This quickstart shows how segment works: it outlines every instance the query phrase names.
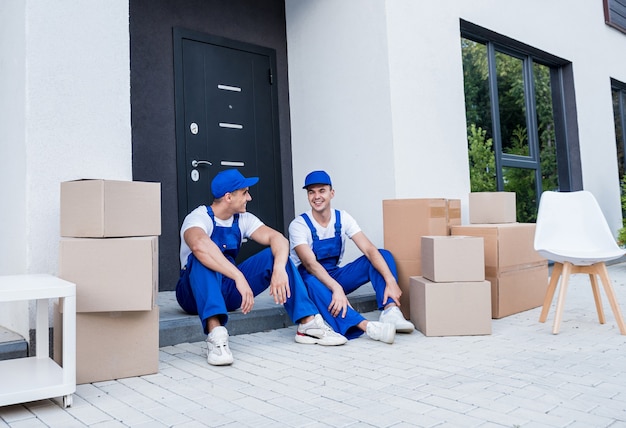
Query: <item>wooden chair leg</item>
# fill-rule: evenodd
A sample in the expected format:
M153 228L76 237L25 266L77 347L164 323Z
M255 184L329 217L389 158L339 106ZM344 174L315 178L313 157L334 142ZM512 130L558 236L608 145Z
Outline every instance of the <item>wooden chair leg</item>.
M589 273L589 276L593 293L594 299L599 320L600 324L605 324L605 317L598 285L596 275L595 273Z
M567 291L569 280L570 275L572 268L572 264L566 261L563 265L563 270L560 289L556 307L556 311L555 318L553 326L553 334L558 334L562 316L565 297Z
M551 276L546 293L542 309L540 316L539 321L543 323L546 321L547 317L555 292L559 279L563 270L563 264L555 261L553 268Z
M605 263L598 263L598 271L610 304L621 334L626 336L626 324L625 324L610 281L607 269Z

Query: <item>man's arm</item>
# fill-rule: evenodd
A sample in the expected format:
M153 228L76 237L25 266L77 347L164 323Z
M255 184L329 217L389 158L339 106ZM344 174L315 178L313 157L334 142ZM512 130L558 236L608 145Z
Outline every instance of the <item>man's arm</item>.
M359 249L366 257L377 271L379 272L386 282L386 286L383 301L383 305L387 304L388 298L392 298L399 307L400 305L400 297L402 292L396 280L384 259L377 248L372 243L362 231L352 236L353 241Z
M289 280L286 270L286 266L289 254L289 242L282 234L266 225L262 225L253 232L249 237L261 245L269 245L274 258L274 262L271 281L270 282L270 295L274 297L275 303L280 304L284 304L291 295L290 291Z
M246 279L241 271L225 257L221 251L201 227L192 227L184 231L183 237L186 243L196 258L207 268L234 280L236 287L242 296L242 302L241 309L244 314L248 313L252 308L254 304L254 298L253 293Z
M341 285L329 275L325 268L318 262L314 253L308 244L301 244L294 247L296 254L307 271L314 276L332 292L332 299L329 305L328 309L333 316L341 315L343 319L346 314L348 306L351 306Z

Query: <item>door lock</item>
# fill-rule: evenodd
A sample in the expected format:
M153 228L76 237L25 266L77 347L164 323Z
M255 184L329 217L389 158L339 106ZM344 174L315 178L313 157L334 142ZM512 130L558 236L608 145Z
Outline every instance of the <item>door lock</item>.
M210 161L202 160L195 160L195 159L191 161L191 164L194 169L200 165L210 165L211 167L212 163Z

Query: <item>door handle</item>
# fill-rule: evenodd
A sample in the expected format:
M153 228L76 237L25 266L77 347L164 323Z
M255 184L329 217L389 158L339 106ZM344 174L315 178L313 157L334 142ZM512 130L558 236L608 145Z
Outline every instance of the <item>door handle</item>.
M210 165L211 167L212 163L210 161L202 160L195 160L195 159L191 161L191 164L193 168L197 168L200 165Z

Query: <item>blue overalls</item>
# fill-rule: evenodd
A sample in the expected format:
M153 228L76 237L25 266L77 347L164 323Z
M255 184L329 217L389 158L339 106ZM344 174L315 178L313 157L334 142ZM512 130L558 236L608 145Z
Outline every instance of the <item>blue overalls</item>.
M313 241L313 251L317 260L342 287L347 295L366 283L371 282L375 292L379 309L383 310L383 301L386 284L385 280L364 255L342 267L338 266L342 247L340 210L335 210L336 221L334 225L335 234L332 238L324 239L319 239L315 228L307 214L301 215L310 229ZM332 300L332 292L320 281L308 272L305 267L301 264L298 269L309 290L309 295L316 305L325 321L337 332L349 339L357 338L364 332L356 326L365 319L361 314L348 306L345 318L340 315L334 317L327 308ZM379 249L393 275L397 280L397 272L395 262L390 252L383 249ZM386 304L394 302L390 297Z
M182 270L176 289L177 300L182 309L191 314L198 314L206 334L208 334L206 320L213 316L218 316L222 325L226 325L228 318L228 312L240 308L243 298L237 289L233 280L205 267L192 253L188 257L186 266ZM250 286L255 296L267 289L270 283L273 269L274 258L270 248L267 248L250 257L237 266L244 275ZM289 278L291 296L283 306L294 323L307 316L319 313L308 296L306 288L292 261L288 260L286 267L286 271ZM213 230L210 238L222 251L225 257L234 265L241 245L241 232L239 226L239 215L235 213L231 227L218 226L215 221L214 214L211 207L207 207L207 212L213 223Z

